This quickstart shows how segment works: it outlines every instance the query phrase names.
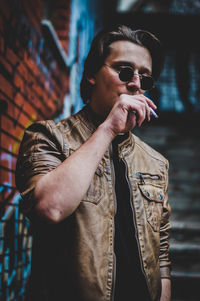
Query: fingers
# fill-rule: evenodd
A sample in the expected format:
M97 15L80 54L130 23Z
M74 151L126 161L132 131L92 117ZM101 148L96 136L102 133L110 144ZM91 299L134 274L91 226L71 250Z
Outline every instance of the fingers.
M113 132L119 133L120 132L125 132L125 131L133 129L136 125L140 127L146 118L149 122L150 120L150 116L151 112L149 108L156 109L156 106L152 101L142 94L135 95L121 94L118 102L116 102L108 116L109 123L113 130Z
M131 111L136 113L137 119L137 124L140 128L141 125L144 121L146 118L149 122L151 118L151 109L155 109L157 108L153 101L151 100L147 97L142 94L134 95L129 95L126 94L122 95L121 101L124 102L125 107L127 104L128 108L128 111L131 112Z
M147 104L147 117L149 122L151 118L151 114L155 115L153 116L157 118L158 117L157 114L152 110L155 110L157 107L152 100L148 98L145 96L144 95L145 99L145 100Z
M145 96L147 104L148 104L151 108L156 109L157 107L152 100L148 98Z
M134 111L136 115L137 119L137 125L140 127L143 122L144 121L146 117L146 113L147 107L145 104L145 103L140 102L135 104L134 105Z
M156 107L152 101L143 95L137 95L137 97L134 97L134 104L132 99L131 105L135 107L135 109L137 116L137 123L140 128L141 125L144 121L146 118L149 122L151 118L151 112L150 108L154 107L153 108L155 109Z

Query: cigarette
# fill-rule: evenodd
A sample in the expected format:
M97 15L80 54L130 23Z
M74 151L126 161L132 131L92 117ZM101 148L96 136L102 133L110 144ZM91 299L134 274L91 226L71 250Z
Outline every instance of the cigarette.
M155 118L158 118L159 117L154 110L150 107L149 108L152 114ZM132 113L136 114L136 111L134 110L133 109Z
M159 117L154 110L150 107L149 108L152 114L155 118L158 118Z

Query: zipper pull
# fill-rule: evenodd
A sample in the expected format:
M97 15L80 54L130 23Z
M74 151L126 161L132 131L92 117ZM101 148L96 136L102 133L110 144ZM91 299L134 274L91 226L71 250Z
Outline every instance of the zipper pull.
M144 178L142 174L139 172L136 173L136 178L140 179L141 184L145 184Z

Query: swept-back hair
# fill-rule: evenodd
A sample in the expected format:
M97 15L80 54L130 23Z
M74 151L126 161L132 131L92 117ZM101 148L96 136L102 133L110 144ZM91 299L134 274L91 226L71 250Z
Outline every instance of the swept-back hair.
M82 78L80 85L80 93L84 103L87 103L91 96L92 86L87 79L93 77L97 73L104 63L106 58L110 53L110 46L113 42L122 40L129 41L138 45L144 47L149 50L152 60L152 75L156 80L161 72L163 65L163 50L160 42L158 38L153 34L148 31L139 29L138 30L134 30L124 25L117 25L111 28L101 30L94 38L91 45L90 49L84 64L84 68Z

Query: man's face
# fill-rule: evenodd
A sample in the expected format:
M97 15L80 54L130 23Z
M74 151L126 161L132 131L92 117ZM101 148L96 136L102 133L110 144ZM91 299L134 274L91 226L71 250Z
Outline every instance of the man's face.
M88 79L93 86L92 95L90 102L92 109L98 114L102 116L107 116L114 104L118 101L121 94L127 94L131 95L140 94L144 94L145 91L141 89L139 76L134 76L130 83L122 82L119 78L119 71L121 67L127 66L131 66L134 70L134 74L151 75L152 69L152 61L151 56L149 52L146 48L140 46L129 41L115 41L110 46L110 53L107 57L104 63L105 63L97 73L93 77Z

